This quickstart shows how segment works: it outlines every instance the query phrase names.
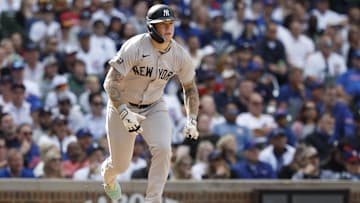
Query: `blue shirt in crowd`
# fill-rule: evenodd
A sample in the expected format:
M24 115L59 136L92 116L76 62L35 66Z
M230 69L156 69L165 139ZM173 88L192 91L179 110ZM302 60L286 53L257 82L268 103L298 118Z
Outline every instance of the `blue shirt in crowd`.
M5 168L5 169L0 170L0 178L35 178L35 177L32 171L28 169L24 168L21 171L20 176L16 177L14 177L12 176L9 168Z
M275 179L276 175L271 166L271 165L268 164L264 162L259 161L255 164L251 164L251 163L245 160L246 161L243 161L238 164L233 165L232 168L234 176L234 178L247 179Z

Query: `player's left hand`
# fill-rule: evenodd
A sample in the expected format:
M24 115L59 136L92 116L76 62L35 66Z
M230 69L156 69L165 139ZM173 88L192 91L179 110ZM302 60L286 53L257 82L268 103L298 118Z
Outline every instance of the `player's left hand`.
M183 131L183 134L185 138L198 139L199 134L197 130L197 122L195 118L188 118L186 125Z

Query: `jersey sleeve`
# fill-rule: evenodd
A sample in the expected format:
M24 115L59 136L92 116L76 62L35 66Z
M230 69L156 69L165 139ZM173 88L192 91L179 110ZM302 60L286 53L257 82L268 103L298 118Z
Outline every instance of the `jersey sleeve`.
M123 44L121 48L117 53L111 60L110 58L109 64L119 72L123 75L126 75L130 70L136 63L138 57L138 51L137 46L134 46L133 42L134 41L130 39Z
M195 76L195 68L191 58L189 54L184 50L183 51L183 56L179 64L179 69L178 73L177 73L180 80L183 84L190 82Z

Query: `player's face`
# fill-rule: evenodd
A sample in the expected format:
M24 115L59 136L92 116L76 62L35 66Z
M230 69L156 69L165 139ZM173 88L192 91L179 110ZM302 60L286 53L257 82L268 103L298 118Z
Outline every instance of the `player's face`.
M169 42L172 38L174 34L174 21L164 21L166 22L162 22L155 24L155 26L157 31L165 40L165 42Z

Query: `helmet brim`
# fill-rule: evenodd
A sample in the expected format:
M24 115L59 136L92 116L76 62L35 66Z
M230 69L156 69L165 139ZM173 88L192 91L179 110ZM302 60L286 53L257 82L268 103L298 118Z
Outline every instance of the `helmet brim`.
M163 22L176 21L176 19L174 18L167 18L161 19L162 18L158 19L148 20L148 23L151 24L155 24Z

